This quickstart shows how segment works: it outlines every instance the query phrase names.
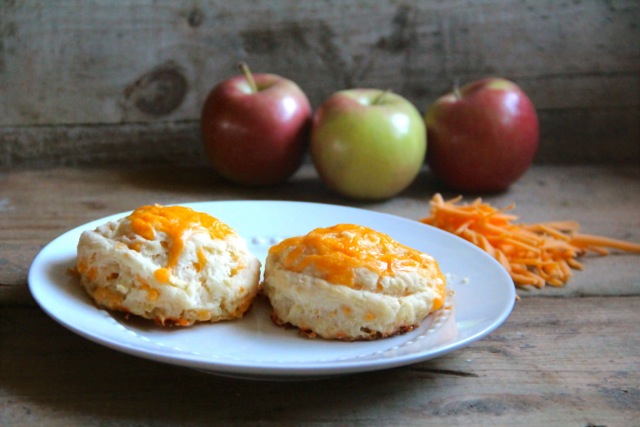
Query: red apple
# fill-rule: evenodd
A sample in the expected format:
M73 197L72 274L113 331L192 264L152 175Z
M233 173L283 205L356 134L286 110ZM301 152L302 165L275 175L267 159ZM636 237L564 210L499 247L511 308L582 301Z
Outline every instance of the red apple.
M323 182L331 189L344 196L359 199L382 199L392 197L406 188L415 178L423 165L426 148L426 132L422 117L416 108L407 100L399 95L374 89L352 89L338 92L327 98L314 114L311 139L311 153L314 164Z
M244 74L229 79L220 83L209 93L202 110L201 119L202 138L206 153L214 169L223 177L233 182L246 185L271 185L283 182L296 172L300 165L307 146L312 110L308 99L301 89L291 80L272 74L251 74L246 66L242 64Z
M500 78L486 78L468 84L436 100L430 107L425 116L429 145L427 161L433 176L454 190L468 192L496 192L505 190L529 168L537 151L539 136L539 126L536 111L528 96L513 82Z

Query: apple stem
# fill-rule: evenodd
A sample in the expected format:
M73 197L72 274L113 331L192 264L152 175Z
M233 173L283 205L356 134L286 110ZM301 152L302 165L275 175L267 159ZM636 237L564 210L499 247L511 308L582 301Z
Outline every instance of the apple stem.
M372 105L376 105L381 104L384 98L387 94L391 92L391 90L389 89L387 89L383 91L372 101Z
M460 100L462 97L460 90L459 79L455 79L453 87L453 93L456 99L456 100Z
M239 65L239 66L242 72L247 80L251 90L253 94L254 93L258 92L258 89L254 79L248 65L242 61Z

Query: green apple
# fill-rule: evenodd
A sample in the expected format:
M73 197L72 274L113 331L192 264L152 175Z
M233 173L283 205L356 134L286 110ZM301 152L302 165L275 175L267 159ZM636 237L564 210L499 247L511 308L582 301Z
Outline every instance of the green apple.
M390 198L407 188L417 176L424 162L426 151L426 132L424 122L421 115L414 105L400 95L375 89L350 89L335 93L325 100L316 111L313 117L310 147L313 163L321 179L329 188L337 193L351 198L372 200Z

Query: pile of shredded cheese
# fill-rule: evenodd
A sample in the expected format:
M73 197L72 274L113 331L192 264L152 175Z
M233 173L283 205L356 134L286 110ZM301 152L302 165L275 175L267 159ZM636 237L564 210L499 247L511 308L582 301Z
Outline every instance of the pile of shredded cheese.
M628 252L640 253L640 244L598 236L578 233L579 225L576 221L549 222L530 224L519 224L514 222L519 218L506 212L515 209L515 203L503 209L497 209L479 199L467 204L462 203L462 196L445 201L440 194L435 194L431 201L430 215L420 221L452 233L476 245L494 257L510 274L516 286L532 285L538 287L547 285L564 286L572 276L572 269L582 270L583 264L576 259L589 251L602 255L608 254L610 249Z

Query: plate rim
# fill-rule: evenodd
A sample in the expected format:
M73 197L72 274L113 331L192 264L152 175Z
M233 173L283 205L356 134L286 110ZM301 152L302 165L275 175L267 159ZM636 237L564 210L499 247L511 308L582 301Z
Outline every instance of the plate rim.
M72 332L90 341L120 352L154 361L191 368L209 373L241 378L260 379L313 378L340 375L386 369L417 363L438 357L466 346L489 335L504 323L512 312L516 302L516 291L514 285L506 286L508 293L505 297L507 302L489 325L481 330L462 339L456 339L434 351L424 352L417 354L408 354L378 361L351 359L330 363L308 362L289 365L274 363L260 366L246 361L227 360L224 362L199 360L188 353L181 355L164 355L128 347L117 341L94 335L80 327L75 326L59 316L42 298L42 294L48 286L35 280L36 275L42 272L37 269L45 263L48 251L60 240L100 224L129 214L130 210L104 216L72 228L62 233L44 245L34 258L28 272L28 287L32 296L40 308L56 322ZM499 269L504 277L511 281L505 269L489 254L466 240L440 229L403 216L352 206L304 201L272 200L217 200L173 203L168 205L186 206L196 209L203 206L213 207L220 204L227 205L253 205L257 204L286 205L304 205L308 207L319 207L331 209L343 209L357 214L361 212L376 217L386 217L409 224L428 228L430 232L440 234L443 238L452 240L467 247L490 264ZM104 309L96 308L107 313Z

